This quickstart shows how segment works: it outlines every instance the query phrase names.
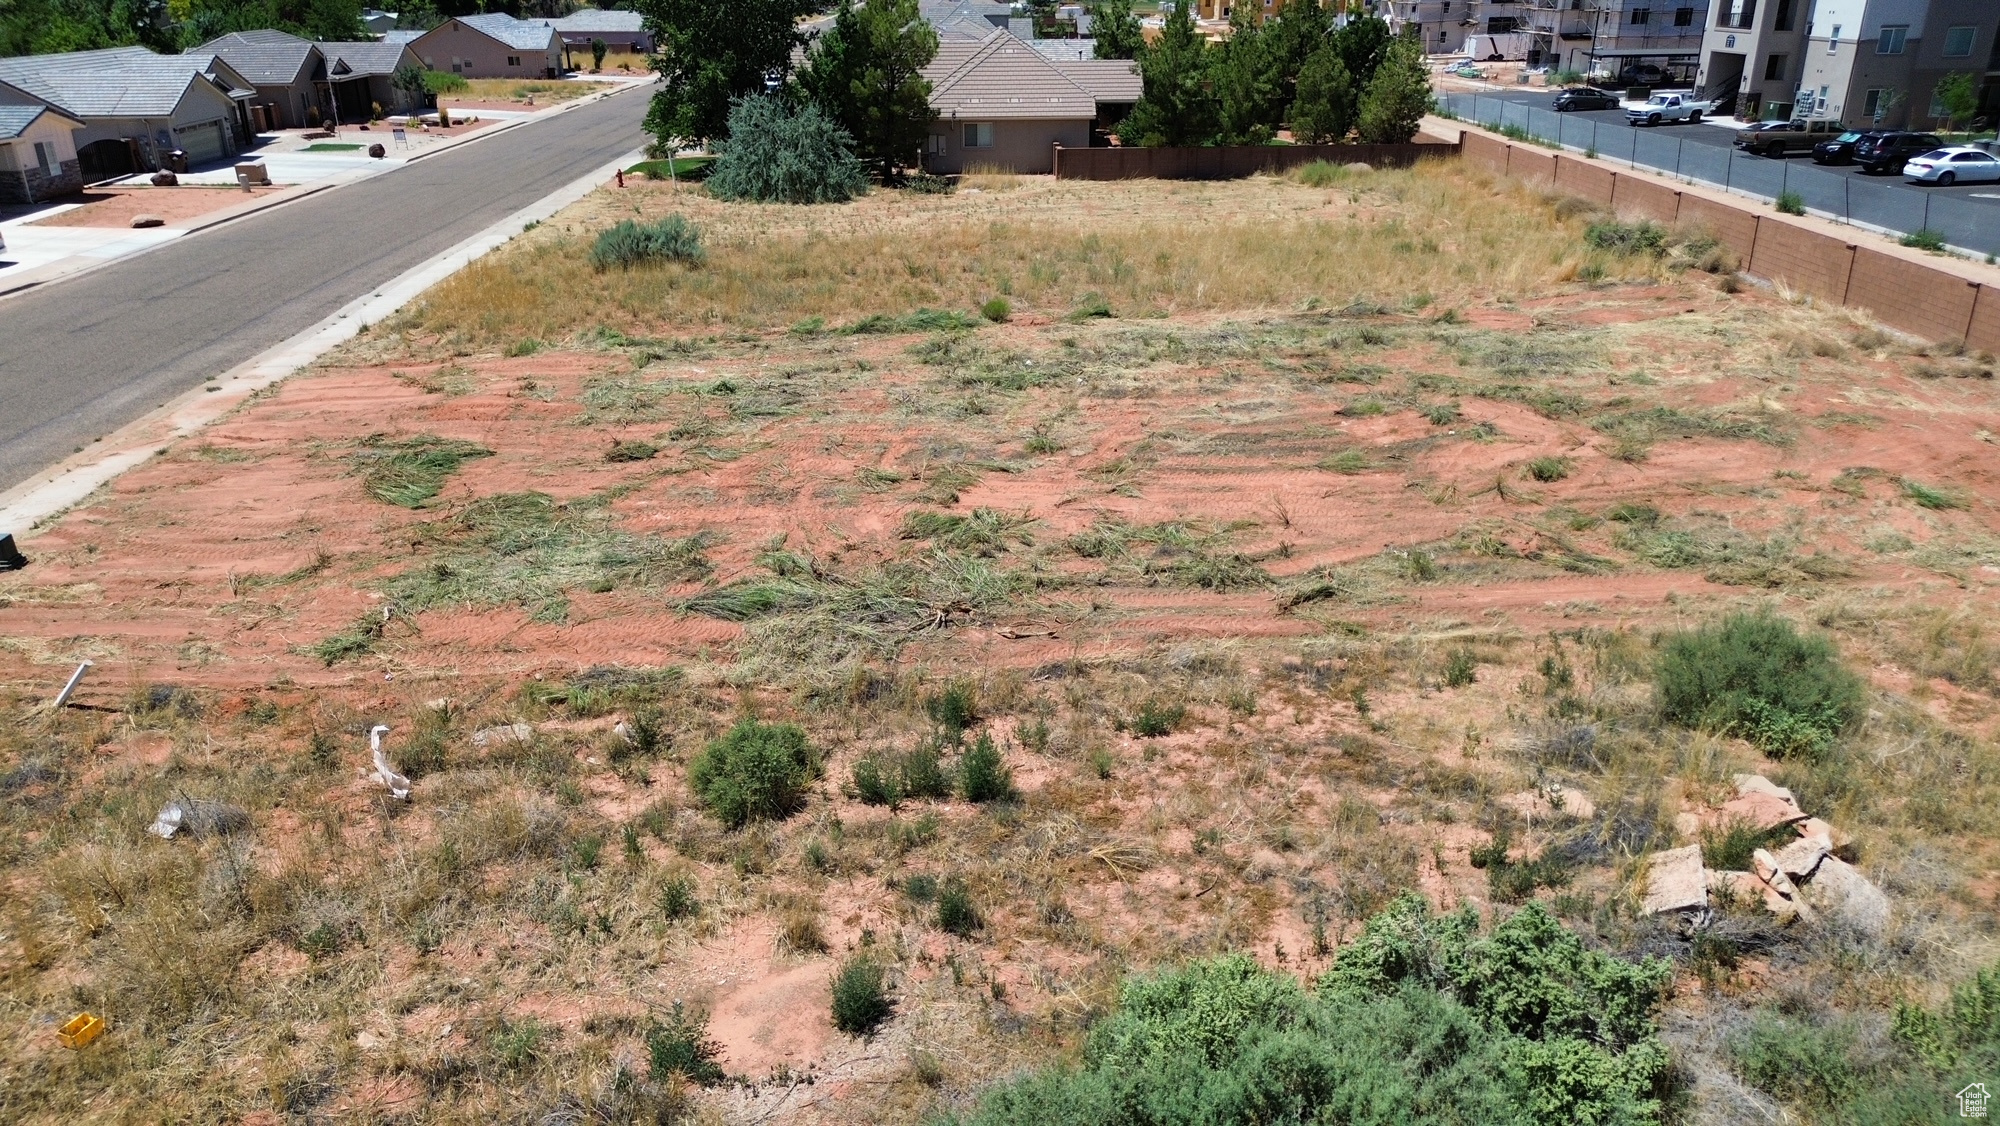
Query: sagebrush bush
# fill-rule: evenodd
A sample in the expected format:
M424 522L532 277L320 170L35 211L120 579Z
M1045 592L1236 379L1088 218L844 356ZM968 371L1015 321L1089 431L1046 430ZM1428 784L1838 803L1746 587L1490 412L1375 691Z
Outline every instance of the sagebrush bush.
M833 983L831 1008L834 1026L844 1032L859 1035L869 1033L891 1013L892 1005L886 991L884 969L870 956L863 954L850 959L842 968Z
M791 724L765 724L747 717L724 735L710 743L689 767L690 784L706 805L728 826L736 829L753 820L783 820L804 807L807 788L817 775L817 761L801 729Z
M615 266L628 269L641 264L672 261L698 265L705 259L705 253L699 228L677 213L648 224L625 219L598 234L589 256L592 267L601 271Z
M1585 240L1590 246L1622 254L1639 254L1664 255L1668 246L1668 232L1652 222L1629 223L1617 220L1605 220L1592 223L1586 228Z
M848 134L811 104L791 105L778 95L760 95L737 100L729 114L729 139L719 146L720 153L705 184L711 195L726 200L804 204L844 202L864 193L868 182Z
M1310 994L1291 975L1268 972L1241 954L1126 980L1116 1010L1091 1031L1080 1068L1046 1070L991 1088L959 1123L980 1126L1026 1123L1072 1126L1138 1121L1127 1108L1145 1107L1144 1121L1160 1126L1220 1122L1409 1122L1637 1124L1658 1121L1668 1059L1651 1017L1672 969L1662 958L1630 964L1591 950L1538 905L1529 905L1481 937L1476 913L1432 916L1421 898L1406 895L1374 918Z
M977 741L961 757L959 772L960 789L966 800L981 803L1008 799L1015 795L1011 773L990 734L982 732Z
M1676 723L1742 735L1774 757L1819 758L1861 714L1863 695L1860 679L1842 665L1832 642L1821 635L1801 635L1789 621L1762 613L1733 615L1718 624L1676 634L1666 641L1656 672L1656 696L1664 717Z

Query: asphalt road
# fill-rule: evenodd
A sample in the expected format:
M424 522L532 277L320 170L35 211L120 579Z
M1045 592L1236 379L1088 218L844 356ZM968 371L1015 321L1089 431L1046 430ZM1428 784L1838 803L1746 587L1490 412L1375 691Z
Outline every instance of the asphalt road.
M1769 197L1783 189L1800 192L1808 208L1906 233L1926 227L1944 232L1954 245L1986 253L2000 252L2000 184L1915 185L1896 175L1869 175L1855 166L1816 166L1805 152L1778 159L1731 152L1736 129L1703 123L1634 128L1626 123L1622 109L1538 114L1534 120L1539 124L1560 117L1564 143L1594 147L1606 157L1633 158L1641 165L1730 186ZM1491 102L1499 101L1549 112L1555 92L1545 90L1478 92L1481 119L1492 119ZM1454 100L1468 96L1454 90Z
M363 182L334 189L189 236L85 274L0 300L0 487L6 489L169 400L317 323L344 305L638 146L650 91L642 87L450 149Z

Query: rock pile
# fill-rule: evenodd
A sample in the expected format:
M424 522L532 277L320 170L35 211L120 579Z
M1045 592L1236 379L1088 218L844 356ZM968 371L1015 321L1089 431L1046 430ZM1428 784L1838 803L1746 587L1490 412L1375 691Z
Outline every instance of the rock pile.
M1699 844L1657 853L1651 859L1641 911L1646 914L1687 913L1703 921L1711 907L1723 903L1760 903L1784 921L1812 922L1826 916L1867 934L1879 935L1888 924L1888 898L1849 862L1853 855L1843 834L1799 808L1792 793L1761 776L1748 774L1735 776L1737 796L1722 805L1714 820L1724 825L1742 825L1769 835L1789 827L1797 836L1779 847L1754 850L1751 871L1706 869Z

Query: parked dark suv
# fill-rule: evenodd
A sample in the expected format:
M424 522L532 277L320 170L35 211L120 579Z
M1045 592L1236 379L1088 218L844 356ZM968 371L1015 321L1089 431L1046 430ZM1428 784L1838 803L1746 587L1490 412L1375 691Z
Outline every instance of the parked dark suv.
M1863 138L1855 144L1854 159L1868 173L1877 174L1900 171L1911 157L1942 147L1943 143L1936 135L1903 131L1889 131Z
M1852 162L1856 145L1865 139L1880 136L1880 131L1848 131L1833 139L1822 141L1814 146L1811 157L1815 164L1845 165Z

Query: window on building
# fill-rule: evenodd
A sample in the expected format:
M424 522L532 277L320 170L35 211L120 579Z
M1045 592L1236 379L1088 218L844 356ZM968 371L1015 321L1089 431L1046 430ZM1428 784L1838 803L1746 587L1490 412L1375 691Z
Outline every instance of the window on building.
M1969 57L1972 53L1977 29L1973 26L1956 26L1948 29L1944 37L1943 52L1944 57Z
M38 166L44 175L53 175L57 164L55 146L48 142L35 142L35 149Z
M1773 28L1778 31L1788 31L1792 29L1793 13L1793 0L1777 0Z
M1863 109L1865 117L1878 118L1886 112L1886 107L1883 103L1885 90L1878 88L1866 90Z
M510 67L519 67L521 64L521 57L511 55L507 57L507 65Z
M1719 0L1715 9L1718 13L1718 25L1726 28L1749 29L1754 26L1757 9L1756 0Z
M1650 8L1634 8L1629 10L1629 23L1633 25L1647 25L1650 21Z
M1690 7L1679 7L1675 12L1674 25L1678 27L1688 27L1693 25L1694 9Z
M1788 67L1788 56L1783 54L1773 54L1768 57L1763 78L1768 81L1781 81L1786 78Z
M1885 25L1880 30L1877 46L1877 55L1899 55L1904 52L1908 29L1908 25Z
M927 137L926 153L934 155L945 152L947 139L945 135L939 134L932 134Z
M1438 42L1441 44L1445 44L1447 37L1447 32L1442 29L1438 33Z
M1830 55L1837 53L1839 44L1841 37L1841 25L1832 25L1831 32L1828 41L1828 49L1827 53Z
M994 144L994 128L992 123L966 123L963 127L963 148L991 148Z

